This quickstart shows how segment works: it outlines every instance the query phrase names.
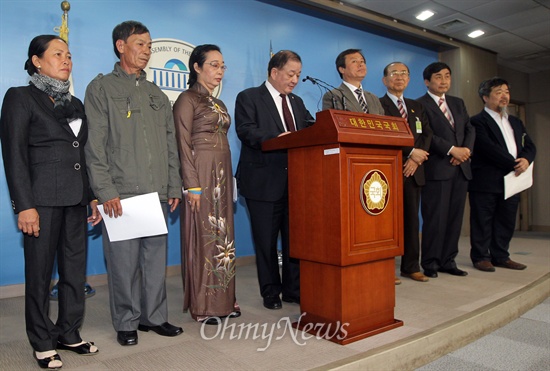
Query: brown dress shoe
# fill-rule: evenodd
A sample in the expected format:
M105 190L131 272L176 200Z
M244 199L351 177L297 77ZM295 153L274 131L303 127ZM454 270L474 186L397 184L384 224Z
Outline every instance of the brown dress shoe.
M523 264L516 262L513 261L509 259L504 262L497 263L493 263L493 265L498 267L502 267L515 270L524 270L527 266Z
M397 277L395 277L395 285L400 285L401 284L401 280Z
M413 280L421 282L428 282L429 280L429 278L422 273L420 272L416 272L408 274L409 273L403 273L402 271L401 276L410 278Z
M495 268L492 263L488 261L482 260L483 261L479 261L473 264L475 268L481 271L488 272L495 272Z

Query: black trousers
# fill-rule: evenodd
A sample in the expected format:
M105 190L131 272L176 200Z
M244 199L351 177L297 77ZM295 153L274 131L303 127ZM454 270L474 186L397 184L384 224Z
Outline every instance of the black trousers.
M473 263L484 260L496 263L501 263L509 259L509 244L512 238L515 228L517 211L519 203L520 195L515 195L504 201L504 193L469 192L469 199L471 211L470 218L471 229L470 234L471 247L470 256Z
M284 197L278 201L270 202L246 199L247 207L249 211L256 254L257 273L262 297L282 295L286 297L300 298L299 279L299 261L289 257L289 221L288 198ZM277 252L277 243L279 234L281 235L283 263L282 272L282 281L279 271Z
M411 274L411 273L420 272L420 265L419 261L420 255L419 220L419 215L421 192L422 187L417 185L416 182L412 176L404 178L404 188L403 192L404 206L404 253L401 259L401 264L400 269L402 273Z
M422 249L421 265L424 270L452 269L456 267L455 257L458 253L458 243L460 236L467 193L468 183L460 168L456 167L454 178L446 180L427 180L422 190L421 208L423 220L421 249Z
M24 235L25 277L25 314L27 335L30 343L35 351L45 351L55 349L58 341L67 344L74 344L82 341L79 332L84 317L84 288L86 272L86 225L87 207L79 205L68 207L37 207L40 219L40 233L38 237ZM49 319L49 295L53 268L56 254L57 258L59 276L58 289L58 317L55 324Z

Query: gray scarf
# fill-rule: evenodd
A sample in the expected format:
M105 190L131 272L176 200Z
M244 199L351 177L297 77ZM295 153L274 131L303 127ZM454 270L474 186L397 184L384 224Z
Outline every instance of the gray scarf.
M71 102L71 95L69 91L70 85L70 80L64 81L58 80L45 75L34 73L29 81L33 84L40 90L52 97L54 101L54 107L61 106L65 105L65 102Z

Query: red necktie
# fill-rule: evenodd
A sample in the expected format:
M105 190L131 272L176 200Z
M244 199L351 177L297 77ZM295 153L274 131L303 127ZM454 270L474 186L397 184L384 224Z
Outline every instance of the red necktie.
M291 113L289 109L285 94L280 94L282 101L283 115L286 127L287 127L288 131L292 132L296 131L296 130L293 118Z
M402 117L405 119L409 118L408 117L406 110L404 108L403 103L404 102L400 99L397 100L398 106L398 108Z

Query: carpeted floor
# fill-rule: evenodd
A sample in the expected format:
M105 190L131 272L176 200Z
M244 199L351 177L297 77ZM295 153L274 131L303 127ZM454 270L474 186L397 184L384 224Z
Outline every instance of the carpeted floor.
M403 277L403 283L396 287L396 302L395 317L404 321L405 326L344 346L310 336L291 328L289 324L300 316L299 305L283 303L283 309L274 311L265 309L260 298L254 264L242 265L237 268L237 297L243 313L240 318L233 319L221 326L202 326L181 311L183 295L181 277L176 274L167 278L170 323L184 327L185 333L174 338L165 338L151 332L147 333L139 332L138 346L123 347L118 344L110 320L107 285L94 286L97 295L87 300L86 318L81 332L85 340L94 341L101 351L98 355L86 357L62 351L63 369L90 370L293 370L341 368L383 370L399 369L393 365L401 359L411 359L411 352L415 352L415 361L402 363L399 368L412 370L426 364L421 370L545 370L550 368L549 300L524 315L520 305L508 306L509 318L514 319L523 314L518 320L456 351L451 345L445 345L422 356L422 349L407 347L408 343L423 341L428 345L441 329L448 328L447 324L460 328L462 319L494 305L501 305L513 295L521 304L522 296L518 294L535 283L541 299L528 308L535 306L547 297L550 290L550 234L517 234L511 244L512 259L529 265L525 272L500 269L493 273L480 272L474 269L469 261L467 237L461 240L461 251L457 259L459 267L469 272L468 277L457 277L441 273L438 278L422 284ZM0 299L0 370L27 370L38 369L26 337L24 327L24 301L22 297ZM361 366L364 359L381 356L388 351L395 360L389 363L380 363L375 367ZM485 335L473 318L462 330L473 334L468 341L477 339L477 334ZM56 317L56 303L52 301L51 316ZM432 360L449 352L454 351L438 360ZM522 356L511 356L517 350ZM400 270L396 261L396 274Z

